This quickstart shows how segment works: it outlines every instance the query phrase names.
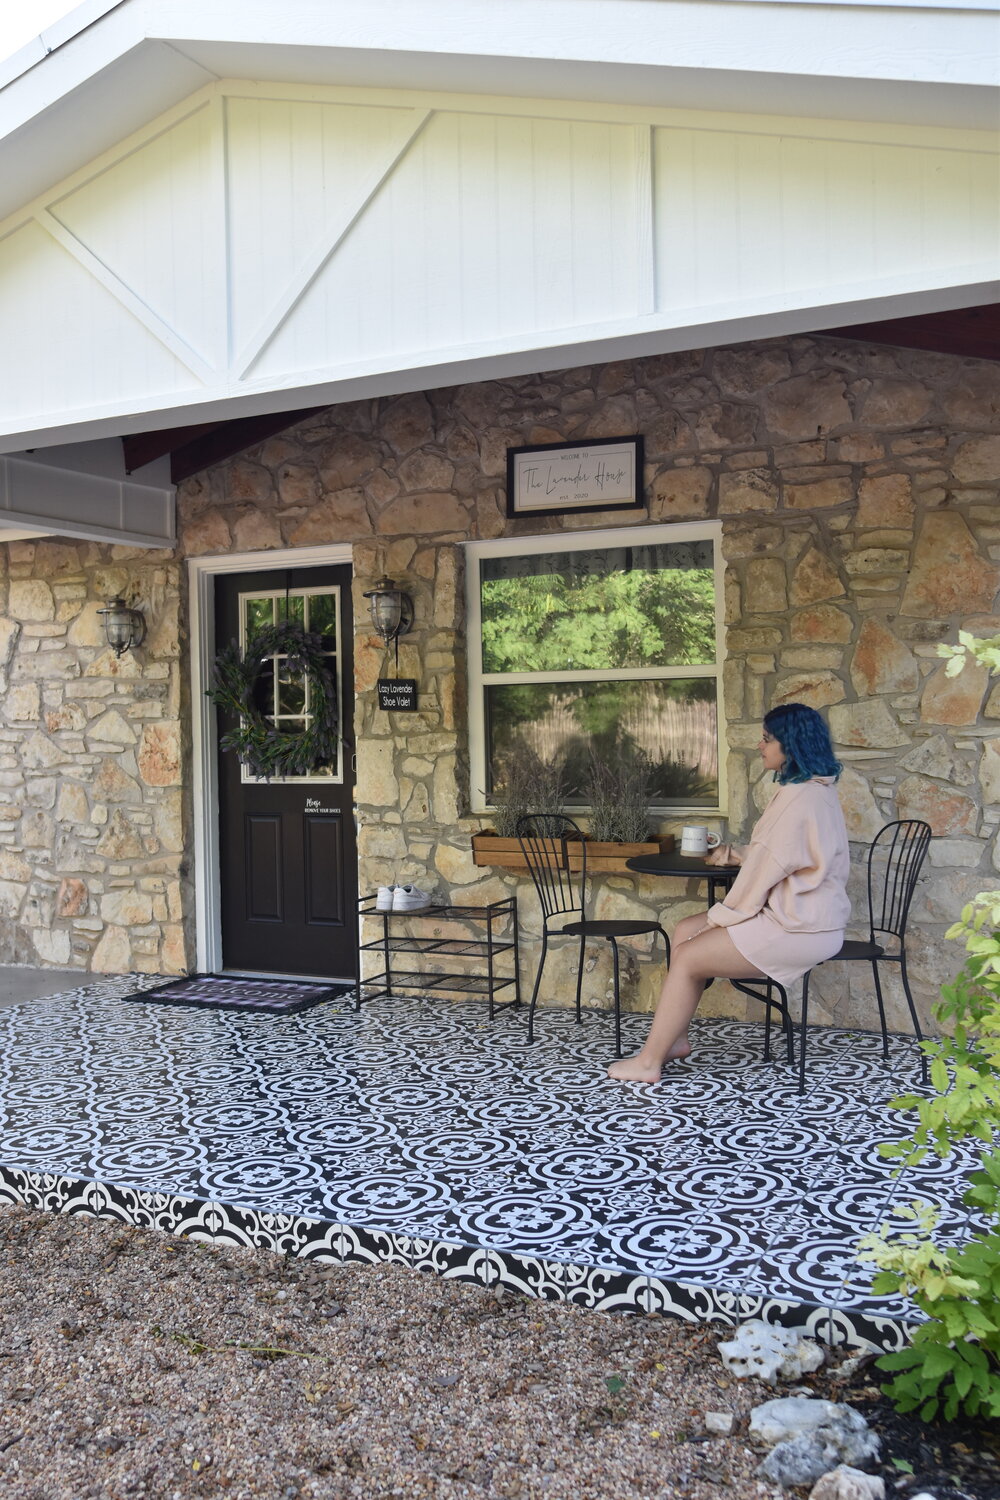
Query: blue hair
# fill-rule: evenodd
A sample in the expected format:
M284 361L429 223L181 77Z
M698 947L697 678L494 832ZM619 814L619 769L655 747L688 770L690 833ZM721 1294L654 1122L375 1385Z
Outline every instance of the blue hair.
M814 776L826 776L839 777L842 767L835 757L827 725L817 710L800 703L787 703L771 709L763 720L764 727L780 744L786 758L784 765L774 778L781 784L805 782Z

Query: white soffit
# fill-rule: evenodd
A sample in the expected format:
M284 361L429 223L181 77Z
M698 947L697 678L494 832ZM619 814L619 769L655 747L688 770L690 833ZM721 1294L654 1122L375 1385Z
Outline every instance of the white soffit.
M21 452L0 456L0 543L42 535L59 535L134 546L172 548L175 541L174 489L169 480L169 460L161 460L126 476L121 444L112 438L102 441L49 447L32 453Z

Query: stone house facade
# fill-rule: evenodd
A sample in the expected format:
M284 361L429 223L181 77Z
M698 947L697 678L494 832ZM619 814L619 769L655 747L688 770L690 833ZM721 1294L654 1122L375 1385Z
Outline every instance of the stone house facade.
M538 931L528 879L474 867L469 836L488 820L470 816L462 544L473 539L719 517L727 568L725 693L730 835L741 838L769 795L754 752L765 707L794 698L825 710L845 769L840 787L856 855L882 824L899 815L927 818L936 836L913 911L911 980L924 1012L958 959L942 937L964 899L994 882L1000 865L1000 692L975 665L949 680L935 649L962 629L1000 632L1000 368L984 361L807 336L508 379L338 406L183 484L178 495L179 546L172 553L45 539L3 546L0 729L0 951L4 962L175 974L193 966L192 771L185 558L269 551L350 542L354 555L358 847L363 890L399 877L482 900L517 890L524 907L523 977L533 975ZM645 438L647 511L624 523L618 513L508 521L503 495L508 447L636 432ZM415 716L379 713L374 692L382 654L360 595L385 571L413 595L416 626L400 643L400 674L419 679L420 711ZM668 924L704 903L698 889L614 875L595 878L598 915L665 913ZM829 964L816 978L816 1020L871 1025L870 977ZM118 661L104 646L96 609L117 591L140 603L150 625L146 644ZM638 949L626 970L630 1003L646 1008L655 994L658 968ZM568 944L553 958L545 998L570 994ZM585 998L603 1004L609 976L602 952L587 973ZM712 1007L742 1016L744 1001L720 985ZM891 1023L908 1024L890 980ZM861 864L853 893L858 916L864 911Z

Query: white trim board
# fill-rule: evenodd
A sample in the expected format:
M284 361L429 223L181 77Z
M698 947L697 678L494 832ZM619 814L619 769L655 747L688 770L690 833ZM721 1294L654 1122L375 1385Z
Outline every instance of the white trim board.
M190 599L190 640L194 885L196 933L196 967L199 972L214 973L222 968L221 896L215 708L205 695L215 653L214 605L214 578L224 574L271 571L277 568L304 568L353 563L353 546L341 543L314 547L197 557L188 560Z

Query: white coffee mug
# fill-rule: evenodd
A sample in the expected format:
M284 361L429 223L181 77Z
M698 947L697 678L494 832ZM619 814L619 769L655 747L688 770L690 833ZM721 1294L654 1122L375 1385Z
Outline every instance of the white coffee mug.
M683 827L681 841L681 854L695 856L703 856L711 849L717 848L721 842L720 836L701 825L687 825Z

